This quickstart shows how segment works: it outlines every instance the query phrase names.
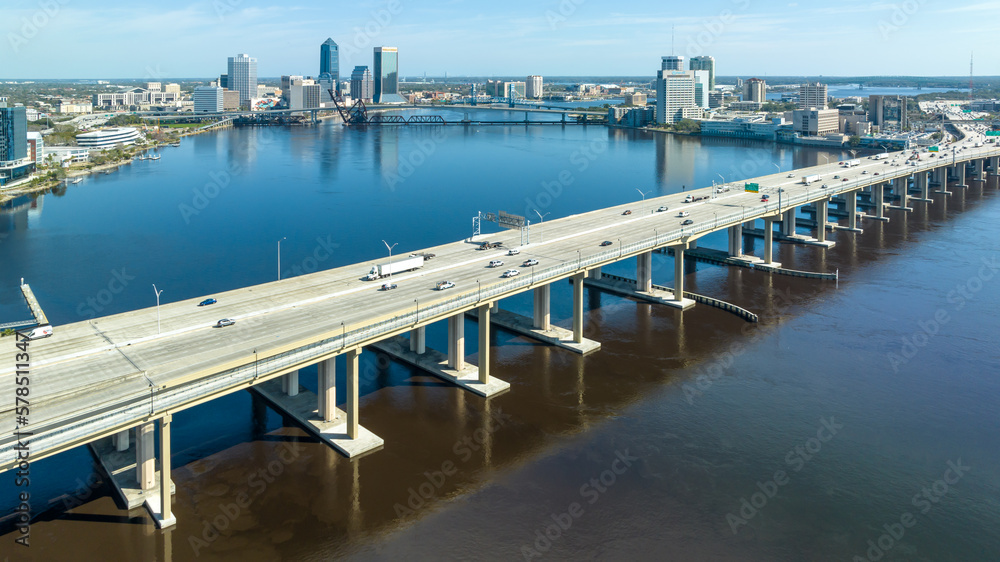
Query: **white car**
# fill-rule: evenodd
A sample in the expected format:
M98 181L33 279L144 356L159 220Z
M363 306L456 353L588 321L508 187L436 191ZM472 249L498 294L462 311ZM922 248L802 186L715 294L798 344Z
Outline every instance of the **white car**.
M455 283L448 281L442 281L438 283L437 282L436 289L439 290L444 290L455 287Z
M668 210L668 207L664 205L665 206L660 206L657 210L657 212L663 212Z
M685 217L689 216L690 213L687 211L680 211L677 216L679 218Z
M516 276L520 274L520 271L516 269L508 269L503 273L502 277L506 277L507 278Z
M518 255L520 252L520 250L516 248L513 248L508 251L507 255L511 256Z
M502 266L505 263L501 260L491 260L489 263L488 267L493 268Z

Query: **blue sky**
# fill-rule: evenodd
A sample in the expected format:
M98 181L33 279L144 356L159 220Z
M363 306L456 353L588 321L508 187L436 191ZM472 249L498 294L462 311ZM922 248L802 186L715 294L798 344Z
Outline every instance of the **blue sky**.
M341 73L346 76L355 64L371 64L372 48L383 44L400 48L400 69L403 76L479 75L654 75L661 55L671 54L671 26L675 27L675 54L713 54L719 75L967 75L970 52L977 52L976 75L1000 75L1000 40L994 24L1000 19L1000 2L863 1L841 0L835 3L779 2L763 0L656 1L556 0L446 1L382 0L271 3L248 0L137 2L70 0L3 0L0 14L0 76L4 78L135 78L208 77L225 71L226 57L245 52L258 59L260 77L317 73L319 44L330 36L341 46Z

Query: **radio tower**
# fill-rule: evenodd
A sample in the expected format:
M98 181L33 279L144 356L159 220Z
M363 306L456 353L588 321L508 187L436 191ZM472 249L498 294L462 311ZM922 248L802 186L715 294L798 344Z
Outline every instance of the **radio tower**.
M970 52L970 66L969 89L969 102L973 101L973 86L974 88L973 81L973 53Z

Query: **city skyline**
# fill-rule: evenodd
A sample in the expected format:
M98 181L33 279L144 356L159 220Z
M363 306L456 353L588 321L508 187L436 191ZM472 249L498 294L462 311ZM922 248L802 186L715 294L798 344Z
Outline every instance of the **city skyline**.
M259 76L315 75L317 45L329 36L340 45L340 70L372 64L372 48L392 44L407 54L404 76L513 76L533 74L564 76L653 76L663 55L714 56L719 76L815 75L836 76L897 75L924 76L961 76L967 72L969 52L978 51L977 75L1000 75L1000 64L986 56L1000 41L985 29L991 17L1000 15L1000 4L968 2L936 7L917 3L913 6L847 1L835 7L806 7L794 2L731 0L696 6L672 6L641 0L626 7L582 0L536 4L517 0L501 6L475 5L459 0L440 6L416 6L396 0L357 3L351 10L332 13L326 4L309 1L279 8L245 0L224 0L166 6L113 3L98 14L68 3L46 11L37 4L20 1L5 9L4 41L0 42L5 79L87 78L148 79L218 75L217 59L244 51L259 60ZM914 57L877 55L879 49L897 52L900 45L926 45L927 36L948 36L941 48L924 48ZM116 55L68 60L57 53L81 50ZM142 49L125 48L161 36L155 30L169 30L169 39Z

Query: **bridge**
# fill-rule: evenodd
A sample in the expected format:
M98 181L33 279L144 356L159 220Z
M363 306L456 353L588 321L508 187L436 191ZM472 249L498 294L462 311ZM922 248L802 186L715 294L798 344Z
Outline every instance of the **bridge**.
M372 264L362 263L216 294L217 304L198 308L198 298L55 327L52 337L25 343L20 352L13 337L0 340L1 353L24 363L0 369L0 428L0 471L22 470L23 439L29 440L31 462L89 443L124 503L131 507L145 504L161 528L176 523L171 510L171 418L194 406L237 391L251 389L325 443L351 458L382 449L384 441L361 424L358 359L366 348L378 350L485 398L510 390L491 370L489 337L494 325L577 354L598 353L601 343L584 338L584 283L681 309L697 306L684 291L684 258L706 234L728 230L726 260L766 271L781 267L772 257L774 238L824 248L828 229L859 233L863 221L889 221L888 212L909 212L913 202L932 204L930 187L940 198L966 186L967 178L983 182L988 165L994 175L1000 170L1000 150L992 145L976 148L968 141L945 154L920 153L920 160L908 161L909 153L889 153L888 159L864 159L852 168L833 163L746 180L759 186L757 193L745 191L743 182L667 195L527 226L527 231L489 236L505 248L479 250L480 236L422 250L436 255L421 268L393 276L394 290L379 290L380 281L362 281ZM555 326L550 320L550 287L568 280L573 284L571 326ZM674 253L675 279L673 288L652 285L652 253L668 249ZM531 319L498 309L503 298L531 290L535 305ZM479 351L475 366L465 359L465 314L477 316ZM448 323L448 350L437 351L426 346L425 327L436 322ZM635 280L604 280L601 267L635 258ZM744 255L742 239L762 223L763 251L761 256ZM796 210L805 206L817 217L813 237L796 232ZM29 404L15 402L16 380L30 375L30 416L16 409ZM299 385L299 370L318 364L318 395ZM491 260L505 260L522 270L519 276L501 277L501 268L486 267ZM340 407L335 400L337 383L346 385L346 402ZM333 359L343 355L347 371L338 375ZM222 316L236 320L234 326L214 327ZM438 281L454 282L453 288L436 289ZM804 184L801 177L815 175L823 178ZM508 247L521 249L517 256L506 256ZM530 258L536 265L519 266ZM843 224L828 219L842 216Z

